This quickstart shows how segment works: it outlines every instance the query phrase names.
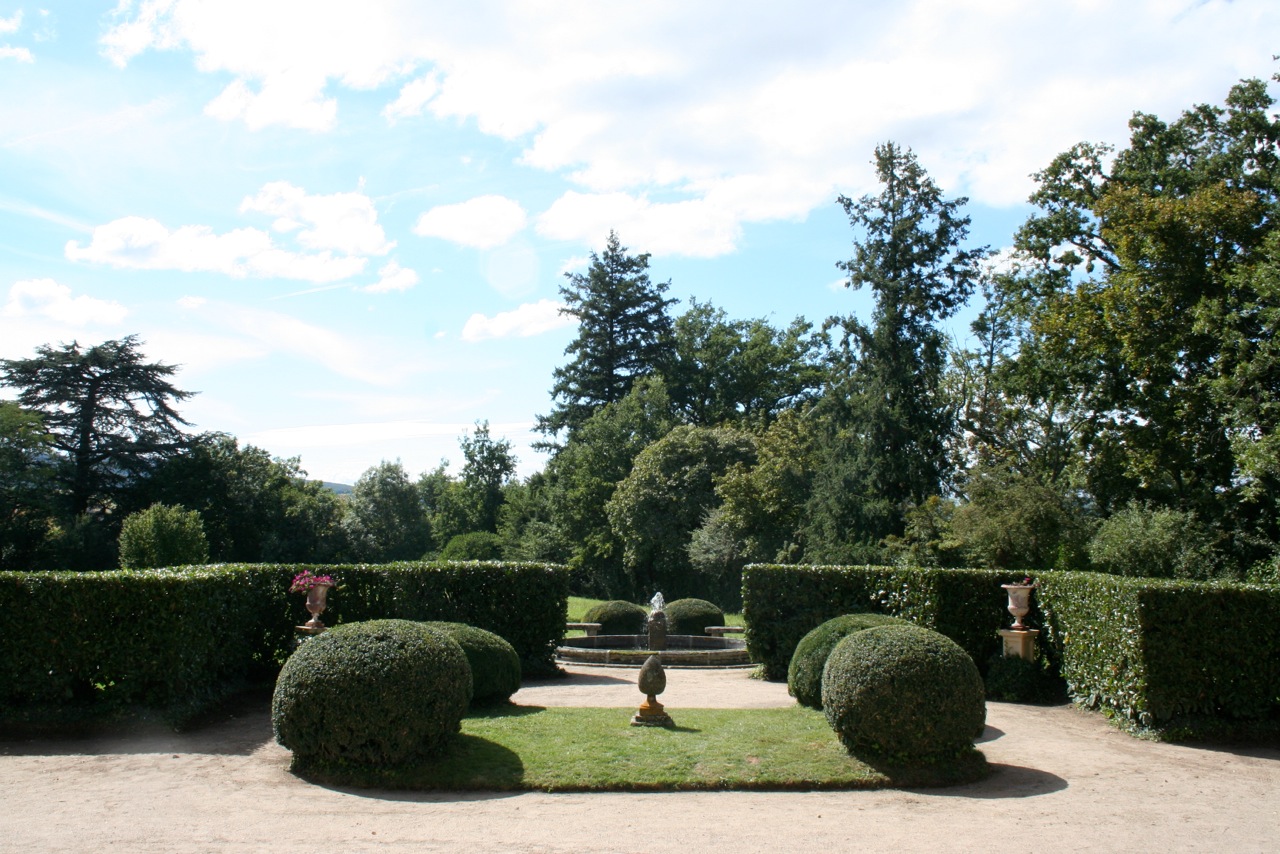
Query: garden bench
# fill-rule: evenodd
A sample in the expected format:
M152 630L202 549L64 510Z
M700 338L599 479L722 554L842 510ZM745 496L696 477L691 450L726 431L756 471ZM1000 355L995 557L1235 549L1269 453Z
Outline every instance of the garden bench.
M729 634L745 634L745 627L737 626L708 626L703 629L707 635L719 637L723 637Z
M570 622L566 623L566 630L584 630L587 637L595 637L601 628L602 624L594 622Z

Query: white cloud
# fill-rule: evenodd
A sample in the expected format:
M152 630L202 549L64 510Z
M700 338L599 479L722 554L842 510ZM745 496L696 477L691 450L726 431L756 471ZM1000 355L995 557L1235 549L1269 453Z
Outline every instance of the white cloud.
M398 98L383 109L383 116L392 123L399 119L421 115L427 104L439 91L439 74L434 72L411 81L402 87Z
M379 271L380 280L376 283L360 289L366 292L373 293L385 293L406 291L414 287L419 282L419 276L414 270L402 267L392 260Z
M906 0L899 4L832 3L821 0L743 6L726 0L611 3L608 16L584 0L556 3L475 1L463 15L446 5L360 2L152 0L123 6L103 41L106 54L121 65L144 50L188 49L205 72L229 75L232 80L209 107L211 114L261 127L271 124L323 130L336 124L343 90L388 87L387 120L421 114L468 124L521 147L521 163L566 176L577 184L577 199L562 198L539 222L539 228L596 246L609 227L626 228L645 249L713 257L739 245L742 224L802 217L839 191L856 196L875 188L870 161L875 144L891 138L912 148L945 191L996 206L1020 203L1032 188L1029 175L1078 140L1119 139L1134 108L1165 115L1199 101L1220 101L1227 85L1240 77L1269 74L1280 8L1273 0L1207 0L1191 4L1141 0L1104 7L1095 0L1013 5L995 0ZM627 219L589 226L588 211ZM1045 48L1045 32L1072 57Z
M13 59L20 62L30 63L34 62L34 56L28 48L22 47L14 47L7 45L0 45L0 60L7 59Z
M573 325L577 322L573 317L561 313L564 304L548 299L544 299L534 303L524 304L511 311L499 313L490 318L479 313L473 314L464 325L461 336L464 341L473 342L497 338L518 338L534 336L560 328Z
M395 246L395 242L387 240L384 231L377 221L377 213L370 198L362 193L353 192L324 195L308 195L305 190L283 181L267 183L255 196L245 198L240 207L241 212L252 211L277 216L272 228L279 232L298 231L297 240L303 247L315 250L335 250L348 255L385 255Z
M434 207L421 215L413 228L414 233L424 236L436 237L466 246L483 249L493 248L504 244L527 225L526 211L516 202L500 195L485 195L461 203Z
M623 193L587 194L568 191L537 219L537 231L547 237L563 240L574 240L593 245L600 245L611 229L617 231L629 245L639 246L652 253L711 257L732 252L741 232L739 220L731 210L717 206L713 201L704 198L670 203L655 203L642 196L638 197Z
M337 256L330 252L308 254L296 253L274 247L269 233L257 229L243 228L217 235L207 225L184 226L172 231L156 220L130 216L96 227L89 243L82 247L78 241L69 241L65 248L66 257L73 261L100 263L123 269L171 270L189 272L217 272L237 278L252 277L274 277L322 282L346 279L363 271L365 258Z
M106 264L117 268L219 273L237 278L279 278L324 283L344 280L364 272L368 256L387 254L396 244L387 240L370 199L359 192L312 195L286 182L272 182L241 203L240 212L265 213L276 217L272 230L292 237L305 252L279 247L267 231L247 226L219 234L206 225L185 225L172 230L155 219L131 215L94 228L87 246L70 240L64 249L68 260Z
M85 295L73 296L70 287L60 284L51 278L17 281L10 289L7 302L0 313L11 318L36 317L75 327L118 324L129 314L128 310L118 302L99 299Z
M22 10L17 10L12 17L6 18L0 17L0 33L12 33L16 32L20 29L23 15Z

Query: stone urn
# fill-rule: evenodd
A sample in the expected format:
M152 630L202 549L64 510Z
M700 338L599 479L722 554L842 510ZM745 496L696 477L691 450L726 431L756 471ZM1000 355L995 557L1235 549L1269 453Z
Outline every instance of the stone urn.
M324 631L325 627L319 616L324 612L327 606L327 594L332 585L318 584L309 588L306 593L306 607L312 618L307 622L303 628L312 633L318 633Z
M1001 585L1008 595L1008 610L1014 618L1013 630L1022 631L1028 629L1021 620L1029 613L1031 591L1037 587L1035 583L1007 584Z

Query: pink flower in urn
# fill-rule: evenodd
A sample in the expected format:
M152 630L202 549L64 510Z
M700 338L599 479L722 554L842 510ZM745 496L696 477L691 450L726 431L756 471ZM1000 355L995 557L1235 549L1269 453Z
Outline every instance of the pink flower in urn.
M315 575L309 570L304 570L293 578L290 588L290 593L306 593L315 587L326 586L337 586L333 577L328 575Z

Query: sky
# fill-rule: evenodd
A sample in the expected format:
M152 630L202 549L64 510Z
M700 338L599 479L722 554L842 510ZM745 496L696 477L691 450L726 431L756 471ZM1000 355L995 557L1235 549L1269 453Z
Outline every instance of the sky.
M649 253L652 281L670 283L668 297L714 303L734 319L766 318L775 324L870 312L870 295L845 288L836 263L851 256L854 234L836 198L877 192L871 161L876 144L890 140L910 148L948 197L968 196L972 245L1005 248L1028 213L1033 174L1077 141L1124 144L1134 110L1172 119L1195 103L1221 103L1233 82L1280 71L1280 4L1273 0L1000 2L996 0L836 0L428 2L416 0L166 0L26 3L0 0L0 358L30 358L39 345L139 337L146 359L179 366L175 385L198 393L179 408L194 430L223 432L282 457L298 457L311 478L350 483L381 460L400 461L412 477L447 459L456 474L462 461L457 440L481 421L512 444L522 476L541 469L546 458L529 448L536 415L550 412L552 376L576 330L559 309L565 272L582 272L613 229L632 253Z

